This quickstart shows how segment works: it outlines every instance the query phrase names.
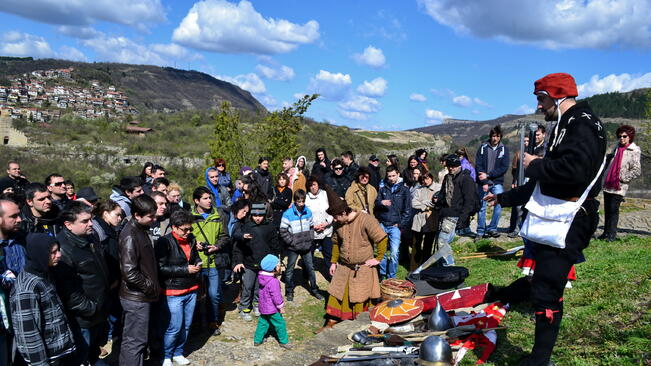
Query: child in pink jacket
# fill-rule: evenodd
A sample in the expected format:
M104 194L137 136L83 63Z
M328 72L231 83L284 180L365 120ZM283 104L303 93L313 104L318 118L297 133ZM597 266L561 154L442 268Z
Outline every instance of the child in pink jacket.
M285 321L282 315L285 313L283 297L282 296L280 282L277 277L280 272L280 262L278 257L268 253L261 261L261 269L258 274L259 290L259 307L260 315L254 337L254 345L258 346L262 344L268 332L270 327L273 327L277 336L281 347L287 349L291 349L289 342Z

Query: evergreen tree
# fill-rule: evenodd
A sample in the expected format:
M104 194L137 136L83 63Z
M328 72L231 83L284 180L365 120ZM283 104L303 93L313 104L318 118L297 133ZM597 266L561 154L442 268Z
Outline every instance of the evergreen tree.
M232 177L237 177L239 167L247 164L244 145L244 136L242 133L242 126L239 112L232 108L229 102L224 102L221 106L219 113L214 116L214 138L210 144L211 155L208 162L208 166L213 166L214 159L221 158L225 159L227 163L227 168ZM199 179L203 182L203 176Z

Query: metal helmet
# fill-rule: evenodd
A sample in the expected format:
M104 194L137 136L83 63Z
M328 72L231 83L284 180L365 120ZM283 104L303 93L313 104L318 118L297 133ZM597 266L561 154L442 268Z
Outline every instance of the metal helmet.
M454 362L453 357L452 349L447 341L438 336L429 336L421 343L419 351L419 357L417 360L417 364L425 366L452 366Z
M432 312L430 317L428 321L428 329L432 331L444 331L453 327L452 321L446 311L442 307L438 301L435 308Z

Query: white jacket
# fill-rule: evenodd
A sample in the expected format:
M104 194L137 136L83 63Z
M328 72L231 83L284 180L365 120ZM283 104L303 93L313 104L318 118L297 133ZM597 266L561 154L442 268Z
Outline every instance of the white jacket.
M641 172L641 150L635 143L631 143L624 152L622 159L620 170L620 190L614 190L604 188L603 192L625 196L627 192L630 181L640 176ZM605 178L608 174L608 173L612 167L613 158L606 171ZM617 152L617 145L614 149L613 154Z
M318 225L324 222L328 222L328 225L324 231L320 232L314 231L314 239L321 239L331 236L333 231L332 224L334 218L325 211L329 208L329 205L327 195L325 191L320 189L316 196L308 191L306 197L306 206L312 211L313 219L313 225Z

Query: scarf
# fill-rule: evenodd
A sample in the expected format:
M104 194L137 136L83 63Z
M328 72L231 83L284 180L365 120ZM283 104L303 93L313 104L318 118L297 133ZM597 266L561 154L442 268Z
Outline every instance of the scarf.
M445 197L447 205L447 207L452 207L452 199L454 191L454 184L453 180L454 176L450 173L446 175L444 179L446 188L445 193Z
M631 145L627 144L627 145L618 147L610 169L608 172L605 182L605 188L618 191L621 187L620 184L620 175L621 165L623 158L624 153L626 149Z

